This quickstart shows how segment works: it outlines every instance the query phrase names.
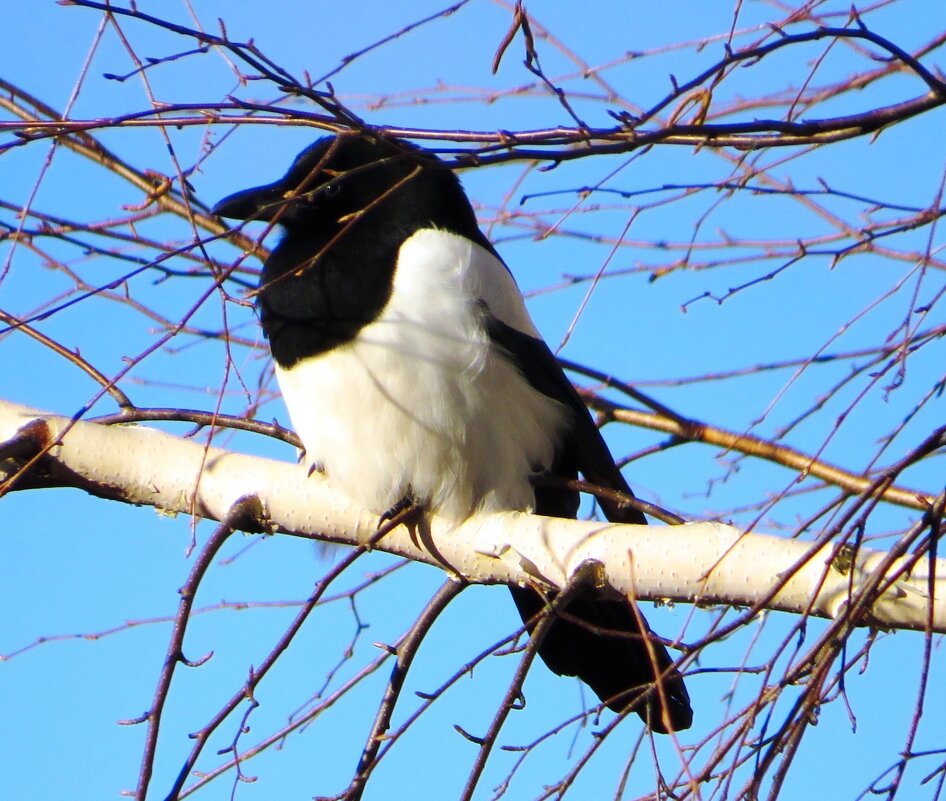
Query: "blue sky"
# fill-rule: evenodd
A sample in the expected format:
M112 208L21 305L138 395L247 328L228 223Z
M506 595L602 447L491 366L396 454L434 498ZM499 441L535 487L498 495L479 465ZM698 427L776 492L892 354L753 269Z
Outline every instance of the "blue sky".
M832 225L794 199L745 193L722 202L706 191L670 205L645 205L662 195L595 195L567 216L579 190L622 168L606 185L627 192L722 180L733 165L711 151L667 146L638 155L578 160L545 172L517 163L463 174L487 228L527 294L539 328L554 347L565 339L590 284L568 280L607 267L561 354L639 385L681 413L730 429L770 436L810 407L845 375L845 365L774 371L751 368L784 359L877 346L917 305L932 304L923 326L943 325L941 269L919 276L908 259L871 255L841 261L812 256L718 304L713 299L770 271L776 264L704 265L721 239L782 243L828 235ZM150 703L182 585L194 558L187 554L193 531L201 543L212 526L61 490L9 494L0 503L6 526L0 541L0 655L0 765L10 797L112 798L135 785L144 727L115 725L144 713ZM570 123L561 106L540 91L511 91L535 80L522 66L521 39L511 45L496 76L489 67L511 17L500 3L477 0L356 60L331 79L336 92L372 123L439 129L512 130ZM180 670L171 691L150 797L163 798L191 744L186 735L204 724L266 654L331 560L303 539L234 536L202 585L185 650L191 659L213 652L204 667ZM913 712L924 645L921 634L881 635L866 670L849 673L846 688L855 726L841 699L824 706L817 728L808 732L781 796L853 798L899 756ZM531 3L529 13L593 66L621 62L599 73L629 101L645 109L671 89L670 73L684 81L722 56L722 44L670 46L728 32L736 5L681 2L657 15L648 3L600 3L588 14L553 1ZM444 579L430 567L406 566L360 593L322 606L258 694L246 745L279 728L328 682L328 693L382 653L373 642L393 643ZM151 107L141 80L107 80L134 68L114 28L93 48L101 14L91 10L34 1L4 10L2 76L60 110L79 87L71 117L92 120ZM380 37L446 6L438 3L231 3L139 2L138 9L216 33L221 17L232 40L249 40L294 74L324 75ZM945 417L941 397L915 408L942 376L943 355L932 345L910 358L902 385L891 392L862 374L789 432L786 443L855 470L896 460ZM181 128L116 127L94 135L134 166L174 175L168 141L202 203L275 178L317 133L306 127L219 124ZM893 204L931 205L942 187L946 150L940 112L779 165L783 151L760 158L772 175L811 190L827 185ZM365 798L454 797L476 751L453 730L484 731L516 665L516 657L492 657L459 683L384 760ZM235 787L238 799L302 799L339 792L349 778L390 667L387 663L341 702L245 767L258 780ZM636 492L694 519L719 517L744 525L797 478L787 470L694 444L651 455L627 469ZM0 199L84 222L121 217L143 199L140 191L61 147L51 156L48 139L7 147L15 139L0 132ZM235 346L230 371L220 343L184 333L140 362L121 384L137 404L212 409L221 393L223 410L243 414L267 363L261 350ZM134 265L42 239L36 248L0 241L0 309L24 316L126 274ZM452 605L422 646L397 721L469 658L516 628L513 608L502 589L473 587ZM797 620L770 614L705 651L690 687L698 721L679 743L699 743L720 721L732 690L737 705L750 699L761 677L734 674L739 664L766 664ZM162 322L117 299L104 296L76 303L36 325L111 376L148 350L163 333ZM0 397L69 415L89 403L97 387L73 367L26 336L0 335ZM217 104L229 96L266 102L278 92L260 81L241 86L224 56L213 50L164 63L147 71L155 101ZM616 788L641 727L628 719L581 774L571 797L635 798L653 790L653 760L645 743L622 796ZM535 666L526 686L527 709L513 715L500 743L523 745L581 708L581 687ZM530 800L563 775L593 740L589 727L559 733L523 763L504 797ZM776 55L765 69L743 69L719 88L714 104L802 84L823 46ZM946 11L938 1L893 2L866 18L871 27L909 51L946 29ZM207 290L206 277L170 278L145 269L122 290L174 322ZM610 125L599 84L577 77L569 60L540 36L542 67L565 84L579 113L594 125ZM818 108L818 114L841 114L917 96L924 86L905 74ZM231 332L261 344L250 308L211 296L194 315L193 324ZM191 49L192 42L141 22L121 20L121 30L140 57L162 58ZM644 610L660 634L697 639L722 612L678 607ZM788 534L834 494L812 490L778 501L758 526ZM939 639L916 750L943 748ZM136 224L140 235L187 244L195 237L186 221L165 215ZM285 444L224 432L214 444L288 460L294 455ZM899 508L880 508L866 533L882 546L916 516ZM664 436L610 425L608 438L619 457L661 443ZM857 54L835 47L816 74L816 83L839 80L865 64ZM939 253L940 230L923 228L889 240L891 250ZM931 493L942 490L943 458L907 470L902 482ZM769 3L740 3L742 44L762 34L757 26L776 17ZM680 255L671 245L691 239L701 247L693 266L653 280L653 270ZM476 798L491 798L518 755L497 751ZM332 591L339 593L394 562L375 553L357 563ZM238 718L224 724L197 767L210 771L238 729ZM908 771L909 797L933 797L918 781L940 761L932 756ZM849 220L864 220L868 203L832 198L824 206ZM674 776L681 760L667 738L656 743L662 767ZM288 422L280 401L269 392L257 416ZM696 382L679 379L749 367L741 379ZM230 798L230 776L215 780L197 798ZM884 452L881 437L903 420L903 431ZM236 249L212 242L213 256L233 261ZM496 222L497 209L535 214ZM351 658L332 673L361 624ZM629 240L609 261L609 237ZM561 220L561 236L535 235ZM155 257L128 245L118 255ZM807 634L813 639L825 624L811 620ZM1 223L15 226L15 214L3 209ZM923 63L944 67L938 50ZM106 398L91 413L114 411Z

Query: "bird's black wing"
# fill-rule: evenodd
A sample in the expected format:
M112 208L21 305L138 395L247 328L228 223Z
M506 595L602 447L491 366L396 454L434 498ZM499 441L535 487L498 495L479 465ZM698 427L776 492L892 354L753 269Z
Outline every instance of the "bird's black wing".
M569 463L564 466L580 473L591 483L632 495L632 491L615 463L606 443L583 401L544 341L519 331L494 318L490 318L487 327L490 338L510 355L513 362L529 383L545 395L557 401L567 409L569 418L566 438L561 449L565 452L558 460ZM627 524L647 524L644 515L633 507L617 504L606 499L598 499L609 521ZM561 515L545 510L542 514L574 517L575 513Z
M629 599L607 600L590 588L572 601L549 630L538 651L549 668L559 675L575 675L583 681L614 711L635 710L653 731L664 733L689 728L693 715L683 679L663 644L655 640L643 617ZM588 410L545 343L490 316L486 326L491 340L503 350L531 385L567 408L569 416L565 437L556 455L551 473L562 478L574 478L580 472L590 483L632 494ZM560 517L575 517L578 506L578 494L555 487L536 487L536 513ZM531 587L510 587L518 610L531 631L546 606L546 599ZM645 517L639 510L600 498L600 503L609 521L644 525Z

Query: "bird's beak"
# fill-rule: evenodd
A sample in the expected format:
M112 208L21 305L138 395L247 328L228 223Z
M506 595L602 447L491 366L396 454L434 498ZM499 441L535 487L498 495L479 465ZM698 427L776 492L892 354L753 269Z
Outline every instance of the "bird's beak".
M270 184L241 191L233 194L218 202L211 211L215 215L230 219L264 221L272 221L281 210L285 208L286 200L284 188L278 184Z

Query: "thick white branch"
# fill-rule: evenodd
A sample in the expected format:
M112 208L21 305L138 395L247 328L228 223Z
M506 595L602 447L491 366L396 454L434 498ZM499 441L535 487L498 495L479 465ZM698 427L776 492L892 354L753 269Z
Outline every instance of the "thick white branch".
M721 523L697 523L674 527L630 526L547 518L519 513L480 515L458 526L434 519L420 536L401 527L384 536L376 548L442 567L477 583L541 581L559 588L586 559L602 562L610 586L643 599L749 606L834 617L844 609L849 597L884 568L889 577L902 571L903 559L888 560L886 553L860 548L852 560L829 543L825 546L756 533L744 533ZM73 420L0 401L0 443L14 438L22 428L33 421L44 421L55 444L46 458L53 460L57 480L129 502L221 520L240 499L256 496L271 528L351 544L363 542L376 531L377 518L360 510L321 476L308 476L302 466L211 448L140 425L105 426ZM936 560L932 586L929 577L930 560L924 558L909 575L900 576L870 608L875 622L897 628L924 629L931 614L934 631L946 632L946 560ZM14 460L0 461L0 483L16 473Z

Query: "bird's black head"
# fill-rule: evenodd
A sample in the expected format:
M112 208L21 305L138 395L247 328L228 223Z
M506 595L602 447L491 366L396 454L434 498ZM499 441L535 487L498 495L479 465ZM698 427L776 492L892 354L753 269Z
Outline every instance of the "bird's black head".
M241 191L222 200L212 211L222 217L273 222L281 225L286 234L269 255L262 274L258 299L261 321L277 363L285 367L349 341L379 315L390 297L399 249L408 238L421 229L436 228L464 236L491 250L491 245L479 230L473 211L455 174L433 154L398 140L343 135L321 139L300 153L284 177L271 184Z
M361 228L372 234L405 239L420 228L437 227L469 237L483 244L473 211L455 175L434 154L401 141L342 135L320 139L299 154L284 177L274 183L238 192L219 202L212 212L226 218L276 222L284 227L288 235L302 235L314 243L319 239L322 244L336 237L340 240Z

